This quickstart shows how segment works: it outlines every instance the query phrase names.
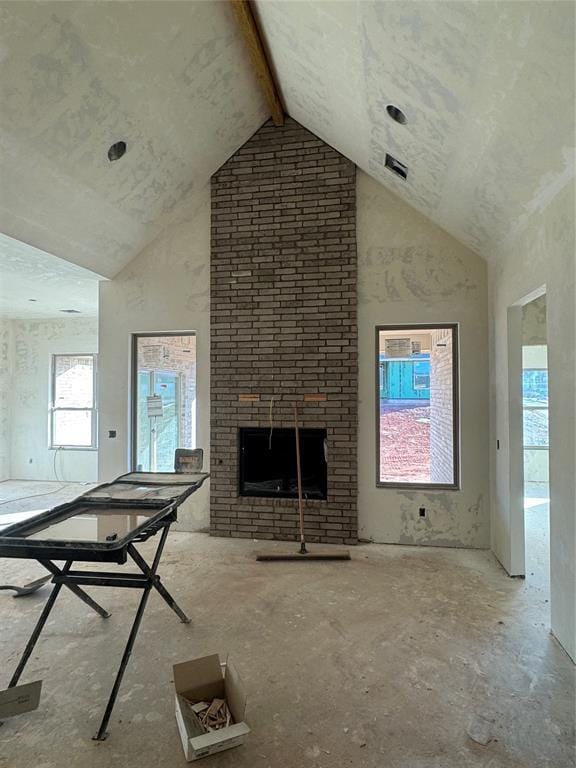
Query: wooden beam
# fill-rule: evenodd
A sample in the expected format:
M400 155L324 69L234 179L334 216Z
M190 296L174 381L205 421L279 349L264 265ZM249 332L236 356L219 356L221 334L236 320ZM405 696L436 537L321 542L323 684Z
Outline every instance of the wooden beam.
M255 72L263 90L270 109L273 121L278 126L284 125L284 110L265 51L254 14L248 0L230 0L235 17L249 50Z

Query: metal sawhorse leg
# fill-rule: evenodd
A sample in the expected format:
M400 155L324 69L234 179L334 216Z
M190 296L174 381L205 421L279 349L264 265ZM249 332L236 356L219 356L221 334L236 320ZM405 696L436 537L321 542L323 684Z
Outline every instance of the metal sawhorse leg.
M67 561L61 570L53 562L45 560L38 561L53 574L54 587L43 609L10 682L9 687L16 686L61 590L64 585L86 603L104 619L110 615L79 586L113 586L142 589L143 592L104 714L95 740L105 740L108 735L106 731L122 681L138 632L151 589L155 588L163 599L178 616L183 623L190 623L190 619L183 612L161 582L157 570L172 520L161 524L162 533L152 564L148 564L136 549L133 543L129 545L127 551L134 562L140 569L143 575L132 573L85 571L71 571L72 561Z

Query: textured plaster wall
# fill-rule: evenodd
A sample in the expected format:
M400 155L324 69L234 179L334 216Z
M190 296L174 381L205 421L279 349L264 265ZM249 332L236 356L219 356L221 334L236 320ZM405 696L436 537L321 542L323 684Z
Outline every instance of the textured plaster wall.
M10 477L14 479L95 482L97 474L97 452L93 450L60 450L56 453L49 446L49 415L51 358L53 354L98 353L98 331L96 318L75 318L34 321L12 321L13 349L10 409L11 414L10 467Z
M10 478L10 449L11 421L10 417L11 409L13 362L13 329L11 320L0 320L0 482Z
M359 288L358 322L359 331L359 536L380 542L479 547L489 546L487 282L485 262L364 173L357 173ZM430 323L455 322L460 324L461 452L461 491L407 491L376 487L375 325L390 323ZM419 518L418 508L423 506L428 510L427 518Z
M521 314L520 302L534 292L546 287L550 417L549 426L550 448L550 492L551 624L553 632L572 657L576 659L576 590L575 553L576 548L575 437L576 370L575 357L576 336L575 313L576 287L575 283L574 180L557 193L554 199L534 212L514 238L503 244L490 268L491 322L491 399L493 403L491 453L492 503L492 547L504 567L512 574L524 573L521 491L517 486L518 453L521 443L514 431L514 410L517 406L509 391L509 365L521 369L521 356L518 350L509 346L509 329L516 309ZM517 344L521 344L521 325L515 337ZM500 450L496 450L496 439L500 440Z
M130 469L130 421L129 398L131 334L141 332L196 331L197 357L197 426L196 445L205 449L205 467L209 467L209 259L210 237L210 194L207 186L202 193L201 205L190 219L166 230L111 281L100 285L100 365L99 480L106 481ZM206 484L179 510L179 526L189 530L208 526L208 484ZM108 430L117 430L117 438L108 438Z
M545 345L547 342L546 317L546 296L545 294L533 300L522 307L522 341L523 345Z

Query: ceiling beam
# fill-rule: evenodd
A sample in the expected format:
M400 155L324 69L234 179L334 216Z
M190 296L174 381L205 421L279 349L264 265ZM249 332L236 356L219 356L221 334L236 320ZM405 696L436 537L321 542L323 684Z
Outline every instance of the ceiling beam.
M275 125L280 126L284 124L284 111L282 103L263 44L254 14L249 0L231 0L232 8L237 22L249 50L255 72L264 92Z

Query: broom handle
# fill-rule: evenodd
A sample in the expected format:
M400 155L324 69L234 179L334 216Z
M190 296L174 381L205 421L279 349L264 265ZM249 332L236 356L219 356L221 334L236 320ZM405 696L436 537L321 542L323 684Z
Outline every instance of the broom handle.
M301 547L300 551L304 554L306 552L304 530L304 520L303 503L302 488L301 469L300 452L299 431L298 414L297 405L294 401L293 405L294 421L296 448L296 463L297 473L298 495L299 520L300 530L300 539Z

